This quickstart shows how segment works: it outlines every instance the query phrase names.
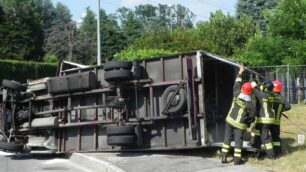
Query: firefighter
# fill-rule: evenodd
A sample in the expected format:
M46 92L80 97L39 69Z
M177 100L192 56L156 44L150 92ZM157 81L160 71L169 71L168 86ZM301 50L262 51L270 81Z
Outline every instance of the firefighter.
M234 164L237 165L243 164L245 162L241 158L242 147L243 139L243 135L247 128L250 123L254 121L255 117L256 111L255 107L251 101L252 86L250 82L247 82L242 84L242 80L241 76L244 71L243 65L241 65L237 76L235 82L233 90L233 101L229 112L226 118L225 131L225 136L222 150L221 161L223 163L227 163L227 157L230 148L230 144L233 139L235 140L234 159Z
M261 139L261 143L263 143L265 147L267 156L270 159L275 159L275 153L273 147L272 137L270 133L272 133L273 127L275 120L275 116L274 109L273 107L276 99L272 91L274 87L273 83L270 81L265 81L259 90L257 87L257 83L254 81L251 82L253 89L253 93L259 103L259 108L258 106L259 111L256 118L256 125L255 130L259 130L259 134Z
M261 142L260 131L258 126L256 122L256 119L255 122L253 126L252 127L251 131L251 135L249 143L249 147L250 146L252 147L247 150L254 151L255 151L255 152L259 150L260 148L261 150ZM256 106L256 112L258 113L260 109L260 103L256 98L253 93L252 96L252 101L253 99ZM250 83L251 82L255 81L254 80L253 76L251 75ZM263 86L260 86L261 91L263 91ZM258 114L255 116L259 116ZM259 82L258 80L257 82Z
M282 114L282 112L290 110L291 108L290 104L280 93L282 89L282 84L278 80L274 80L276 81L273 81L274 88L273 89L273 93L275 97L275 100L273 108L275 115L275 119L271 129L272 140L272 144L275 152L275 156L279 156L282 152L281 153L281 148L280 129L280 121Z
M251 146L251 148L247 150L252 151L253 151L257 152L260 148L261 150L261 142L260 131L258 127L258 125L256 125L256 121L255 120L255 125L252 127L251 132L250 142L249 146Z

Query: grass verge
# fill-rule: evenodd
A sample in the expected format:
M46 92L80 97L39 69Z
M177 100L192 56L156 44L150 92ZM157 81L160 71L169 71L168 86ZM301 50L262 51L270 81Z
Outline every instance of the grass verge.
M260 160L250 157L247 164L259 167L268 170L279 172L306 172L306 146L305 142L303 145L298 144L297 139L298 134L302 134L306 135L302 130L298 128L291 122L283 117L281 121L281 129L282 147L283 155L279 158L275 160L270 160L266 159ZM291 110L285 113L292 121L301 127L305 129L306 127L306 105L293 105Z

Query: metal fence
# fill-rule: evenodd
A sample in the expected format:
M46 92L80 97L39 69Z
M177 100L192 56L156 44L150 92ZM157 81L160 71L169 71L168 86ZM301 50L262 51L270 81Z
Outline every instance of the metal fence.
M282 65L280 66L267 66L251 67L249 68L253 70L264 76L267 80L278 80L283 84L282 95L286 97L289 102L294 104L299 103L306 103L306 92L305 88L306 80L306 65Z

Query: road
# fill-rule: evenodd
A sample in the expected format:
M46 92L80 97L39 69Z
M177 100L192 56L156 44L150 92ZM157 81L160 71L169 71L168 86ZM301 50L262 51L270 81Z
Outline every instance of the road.
M196 150L179 151L165 152L123 152L86 153L76 153L72 155L70 159L77 163L97 171L106 172L112 171L121 172L266 172L265 170L252 167L247 165L243 165L235 166L232 162L228 164L222 164L219 159L214 158L214 151L205 149L200 149Z
M0 152L0 172L95 172L107 172L111 171L122 172L170 172L174 171L179 172L265 172L267 171L243 165L241 166L234 166L233 163L227 164L222 164L219 159L211 158L214 151L200 150L193 150L191 151L155 152L137 152L131 152L121 153L117 152L109 153L106 152L102 153L75 153L68 159L62 156L57 156L53 155L47 156L32 156L28 154L24 154L18 155L4 152Z
M93 172L81 166L80 166L73 163L68 159L58 156L32 156L28 154L25 154L18 156L14 154L3 152L0 151L0 172Z

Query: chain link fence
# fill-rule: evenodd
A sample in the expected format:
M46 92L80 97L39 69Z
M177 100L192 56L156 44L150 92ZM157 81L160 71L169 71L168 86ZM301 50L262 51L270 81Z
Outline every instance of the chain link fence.
M282 95L286 97L289 102L293 104L302 103L306 103L306 92L305 88L306 80L306 65L282 65L280 66L268 66L250 67L249 69L255 71L265 77L265 80L278 80L283 84Z

